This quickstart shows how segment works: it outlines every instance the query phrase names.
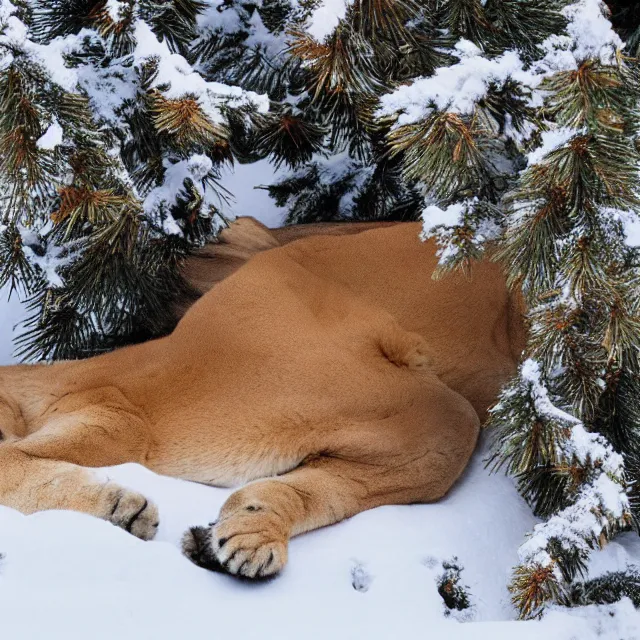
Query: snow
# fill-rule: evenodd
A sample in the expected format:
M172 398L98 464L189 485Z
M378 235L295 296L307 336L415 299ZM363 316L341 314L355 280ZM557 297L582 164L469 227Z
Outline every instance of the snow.
M627 245L631 247L640 247L640 218L635 214L630 213L629 215L625 216L624 225Z
M153 56L158 62L158 75L155 84L159 86L170 84L170 88L162 92L167 99L179 99L186 95L196 95L203 110L214 123L223 123L224 119L221 114L219 108L223 99L232 106L240 106L249 103L254 104L259 111L266 112L269 108L268 96L246 91L238 87L205 80L199 73L195 72L183 56L171 53L166 42L160 42L147 24L141 20L135 22L134 33L136 47L133 56L135 65L139 65Z
M619 37L613 30L611 23L606 17L608 9L605 3L601 0L582 0L565 7L562 12L569 20L567 31L574 43L572 54L577 61L582 61L589 58L600 58L603 63L612 62L615 50L622 47L623 43Z
M105 8L109 16L114 22L118 22L120 20L120 16L126 14L126 7L125 3L120 0L107 0Z
M623 210L610 207L605 207L600 210L603 215L609 215L612 219L621 223L624 231L626 245L633 248L640 248L640 216L635 211L629 210Z
M556 34L549 36L541 46L544 56L537 66L540 73L575 69L580 63L589 58L595 58L606 64L615 64L615 53L623 44L620 38L613 30L609 21L606 17L608 10L603 0L579 0L562 8L562 12L568 21L566 34Z
M4 49L0 63L0 67L4 68L12 62L13 58L10 52L13 48L17 50L23 50L31 56L35 63L40 65L47 69L53 81L69 92L73 92L77 85L77 74L75 70L66 67L63 56L67 50L68 42L64 39L56 38L50 45L46 46L35 43L29 39L27 27L13 14L17 9L7 0L0 0L0 25L2 33L0 37L0 46Z
M198 36L194 42L196 48L212 40L234 37L247 48L249 57L257 53L271 64L278 66L283 62L283 55L287 47L286 37L284 33L272 33L266 28L258 11L251 12L247 6L215 0L209 0L204 9L197 17L197 30ZM195 67L198 71L207 66L207 60L198 60ZM296 2L291 2L294 7Z
M542 162L548 154L563 146L573 137L580 133L576 129L565 127L549 129L542 132L541 137L541 144L537 147L527 156L529 166Z
M148 496L160 506L161 523L156 541L143 542L101 520L73 512L51 511L26 516L0 505L0 619L5 638L185 638L195 634L226 638L362 638L413 638L432 637L507 640L592 638L617 639L638 634L640 616L626 599L612 606L551 610L542 621L516 622L507 587L513 565L543 553L539 543L554 528L566 535L589 529L596 535L604 524L590 511L594 501L616 515L626 508L614 479L621 466L602 441L587 432L573 419L570 446L580 461L596 455L603 469L571 512L559 514L548 523L539 523L517 492L512 478L490 474L483 464L490 450L485 436L466 473L446 498L435 504L381 507L322 530L301 536L291 541L289 564L281 576L267 583L253 584L200 569L181 556L179 540L189 526L211 523L230 491L159 476L135 464L105 469L109 477ZM460 62L382 98L383 112L403 111L400 125L425 117L434 107L468 114L493 81L499 85L512 76L534 87L548 70L573 68L583 55L605 56L619 42L601 13L601 0L581 0L564 10L570 21L569 36L552 36L545 44L546 56L538 68L524 73L519 55L514 50L488 61L472 43L462 40L454 48ZM136 87L128 70L117 65L100 75L65 66L63 58L83 37L99 37L89 30L43 47L29 41L23 24L13 16L10 3L0 0L0 23L6 26L0 42L25 47L61 87L72 90L85 87L98 114L110 122ZM136 24L135 65L155 56L161 65L157 83L171 82L162 92L168 100L194 94L213 123L221 121L219 106L228 100L267 110L267 98L222 84L205 82L180 55L171 53L140 20ZM234 195L228 203L218 203L226 216L252 215L271 227L281 226L285 215L259 186L272 183L278 177L268 161L222 168L222 184ZM199 189L212 166L205 156L194 156L168 166L164 184L149 193L144 207L171 204L188 176ZM436 586L444 562L456 556L464 567L462 583L469 586L473 608L458 621L447 617ZM640 538L623 533L601 553L591 554L590 567L593 576L640 562ZM0 365L12 362L12 337L25 314L24 305L0 291ZM347 0L328 0L312 13L308 30L321 41L346 13ZM236 10L219 10L223 3L211 2L198 21L203 32L234 31L242 27ZM424 210L425 231L461 220L462 204L442 209L432 204ZM54 121L37 143L49 151L63 140L59 124ZM329 180L347 172L351 165L344 155L323 166ZM541 155L564 143L572 132L555 131L544 136ZM274 44L255 13L249 42ZM568 415L552 405L543 389L536 400L565 421ZM104 6L115 21L124 2L109 0ZM625 228L640 238L636 217ZM523 538L535 527L536 534L522 546ZM533 380L537 372L530 367L525 373ZM364 173L354 180L369 179Z
M490 85L494 84L500 89L509 78L520 81L527 85L532 84L530 75L523 70L523 63L516 51L508 51L493 59L487 59L479 48L467 41L461 39L456 45L453 53L459 56L460 61L452 66L439 68L432 76L421 78L410 84L402 86L393 92L382 96L379 115L391 115L397 112L402 112L397 122L398 126L410 124L427 117L433 109L466 115L473 113L477 102L487 94Z
M44 150L52 150L62 142L63 136L63 130L55 118L54 118L51 124L44 133L37 141L37 147Z
M96 112L110 122L117 121L116 112L127 99L131 99L135 92L135 78L130 67L117 61L97 74L93 66L81 65L71 68L65 62L65 57L80 47L84 39L99 39L98 33L89 29L83 29L76 35L56 38L46 45L39 44L30 40L25 25L13 14L15 7L7 0L0 0L0 24L3 28L0 38L0 45L6 45L9 52L12 47L24 50L34 61L45 69L53 81L69 92L76 92L80 86L86 90ZM156 79L151 86L162 89L163 96L169 100L195 96L201 108L213 123L224 123L220 109L222 105L238 106L251 105L261 112L269 111L269 102L267 96L244 90L239 87L206 80L194 70L183 56L171 52L166 41L160 42L147 24L141 20L136 20L133 25L133 37L136 44L131 57L134 67L139 67L153 58L158 66ZM106 7L113 18L118 12L120 3L111 1ZM4 51L0 66L5 66L11 62L12 55Z
M543 98L539 86L544 77L557 71L574 69L587 58L598 58L604 63L614 63L616 51L623 44L606 18L607 8L602 0L580 0L565 7L562 11L568 21L566 34L555 34L546 39L540 47L543 56L530 69L525 66L517 51L507 51L493 59L484 58L484 52L474 44L464 39L458 41L451 53L459 58L459 62L451 66L438 69L432 76L420 78L382 97L379 115L400 114L396 126L411 124L427 117L436 109L466 115L473 114L477 101L486 96L490 85L494 84L499 89L509 79L515 80L531 90L530 103L534 106L540 106Z
M548 392L541 379L541 372L539 363L532 359L528 359L521 365L521 378L532 386L532 394L534 399L536 411L542 415L551 417L560 421L566 422L572 425L581 424L575 417L553 405L549 397Z
M316 40L321 41L332 32L339 22L345 16L348 4L348 0L323 0L313 11L306 29Z
M179 197L186 197L186 191L184 186L185 180L190 179L203 200L203 205L214 205L215 193L204 188L204 179L212 172L213 164L210 158L202 154L194 154L187 159L172 163L166 158L163 163L165 170L163 183L150 191L144 200L143 207L146 213L151 214L162 206L168 211L171 206L175 205ZM166 232L181 234L180 228L170 215L172 227Z
M254 217L267 226L273 228L282 226L287 213L286 209L277 207L273 199L269 197L268 192L260 187L274 183L279 178L279 173L266 159L250 164L236 164L232 167L226 165L222 170L221 181L223 185L230 193L229 202L221 207L226 217L249 216Z
M463 214L467 211L468 202L460 202L451 204L444 209L442 209L436 205L429 205L422 211L423 229L423 237L426 238L432 236L432 231L435 227L442 226L452 227L461 223Z
M624 489L625 484L623 459L601 435L587 432L582 423L573 416L554 405L542 377L539 364L534 359L527 359L520 367L520 378L522 385L526 387L536 419L543 419L555 422L564 435L559 438L555 464L562 466L577 465L585 471L586 476L578 488L574 502L554 515L548 521L537 524L531 534L518 551L521 566L534 570L543 567L551 568L558 582L562 584L563 578L550 544L577 550L584 559L589 558L592 549L605 544L605 540L623 524L630 521L629 501ZM515 392L513 386L503 393L503 399L510 397Z
M229 33L240 31L243 26L237 11L225 7L223 2L212 1L207 4L207 8L201 13L197 17L198 32L204 37L209 37L219 31Z
M421 213L423 227L420 237L424 240L434 237L438 245L437 253L440 265L446 266L456 259L459 253L459 248L455 232L456 227L468 224L466 218L468 213L474 209L478 203L478 198L472 198L448 205L445 209L433 204L426 206ZM472 241L481 253L486 242L499 236L501 229L492 219L483 219L475 223L477 227L473 236Z

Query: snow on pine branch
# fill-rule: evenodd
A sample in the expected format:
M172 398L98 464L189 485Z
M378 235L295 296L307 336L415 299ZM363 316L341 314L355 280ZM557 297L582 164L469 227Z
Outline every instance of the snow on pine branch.
M602 208L601 213L620 223L623 229L626 247L635 248L640 248L640 216L637 212L629 210L624 210L612 208Z
M620 38L614 31L610 22L607 18L609 11L607 6L603 0L582 0L566 7L561 12L568 20L567 32L572 41L571 52L575 61L580 62L587 59L599 59L604 65L614 61L612 55L615 50L621 48L623 44Z
M563 127L559 128L549 129L542 132L540 145L527 155L528 162L528 166L532 166L536 164L543 163L546 157L554 151L565 145L572 137L581 133L580 131L569 127Z
M317 41L321 41L333 31L340 21L346 14L347 8L350 3L349 0L325 0L317 5L310 16L307 28L308 33Z
M205 75L210 74L210 64L216 69L215 73L235 77L234 70L238 66L244 69L243 74L250 67L261 66L272 71L284 65L287 57L286 29L274 27L266 28L259 10L251 11L244 5L237 3L229 3L222 0L210 0L197 17L197 36L191 44L192 51L195 55L194 68ZM303 9L295 0L288 3L291 8L292 18Z
M34 63L45 70L52 81L66 91L72 93L78 90L78 70L67 67L64 57L71 52L70 41L66 38L56 38L50 44L44 45L35 42L29 38L28 28L15 14L18 9L8 0L0 0L0 48L2 55L0 62L0 70L4 70L15 61L13 51L21 51ZM85 32L72 38L73 43L78 40Z
M43 135L38 139L36 144L39 149L48 150L52 150L57 146L61 144L63 139L63 132L62 128L55 117L53 117L52 122Z
M527 154L527 166L532 167L535 165L548 165L550 154L566 145L574 137L583 133L583 131L568 127L561 127L557 128L551 128L541 132L540 139L540 144ZM541 204L539 200L522 197L516 202L512 204L512 224L515 225L519 223L528 216L534 216L538 214L540 209Z
M420 236L423 241L434 237L438 246L437 253L441 267L453 266L460 255L462 243L467 244L464 248L467 255L474 253L481 253L485 243L498 237L502 229L490 216L482 215L481 207L487 203L480 203L477 197L450 204L444 209L434 204L430 204L423 209L421 216L423 225L423 229Z
M150 191L143 202L143 208L148 215L154 215L159 211L165 212L163 225L166 233L178 235L182 234L182 229L168 213L181 197L186 197L185 181L193 186L202 200L203 208L206 212L219 203L219 196L214 189L207 189L206 185L212 173L213 164L210 158L201 154L194 154L188 159L172 163L166 160L164 162L165 169L163 183Z
M105 7L105 9L110 18L115 22L119 22L122 16L126 14L126 3L121 0L107 0Z
M508 80L513 80L530 91L530 103L534 108L542 105L543 96L538 87L544 78L558 71L575 69L586 59L595 58L606 64L613 62L616 50L622 47L622 42L606 17L607 7L601 0L581 0L566 7L561 12L569 20L565 34L555 34L547 38L540 46L541 58L530 66L525 65L517 50L511 50L491 59L476 45L462 38L450 53L460 59L455 65L438 69L432 76L419 78L409 85L404 85L382 97L378 115L400 114L396 126L411 124L428 117L434 110L447 111L462 115L469 115L474 112L477 102L486 96L491 86L501 89Z
M494 59L485 58L483 51L470 41L462 39L455 45L453 54L459 56L459 62L448 67L439 68L432 76L418 79L411 84L402 86L393 92L382 97L378 115L383 116L401 112L396 126L411 124L429 116L434 110L447 111L463 115L470 115L474 111L478 101L485 97L491 84L502 88L507 80L514 79L526 85L531 83L531 75L524 71L523 63L516 51L508 51Z
M90 29L83 29L78 34L55 38L45 46L29 39L27 27L14 15L16 8L7 0L0 0L0 19L4 28L0 37L0 46L22 50L47 72L52 81L70 93L77 92L80 87L87 93L96 114L111 124L118 122L118 111L129 101L135 98L137 85L135 69L152 60L157 64L156 76L150 88L161 89L166 99L178 99L188 96L197 99L202 110L213 123L218 124L224 121L220 107L227 106L234 107L251 106L263 113L269 110L269 102L267 96L244 90L239 87L206 80L196 72L182 55L171 52L166 41L160 42L149 26L141 20L136 20L132 28L135 45L132 54L116 61L104 68L89 64L70 68L66 61L67 57L76 51L81 51L86 40L103 41L97 32ZM4 69L12 60L11 54L5 54L1 63Z
M597 546L604 546L604 542L630 517L628 501L624 492L620 490L619 479L614 480L605 473L601 472L596 475L595 479L580 488L577 500L570 506L551 517L548 521L536 525L528 540L519 548L518 553L520 564L531 567L553 568L557 579L561 580L562 574L557 565L558 561L551 553L549 547L552 542L558 543L566 550L578 550L580 556L586 558L591 550Z
M170 52L166 41L160 42L151 29L145 22L137 20L134 29L136 47L133 54L134 65L138 66L153 57L158 63L157 77L154 83L155 88L169 84L169 88L162 92L167 99L178 99L186 95L196 96L202 109L214 124L224 122L219 108L223 104L236 108L250 104L262 112L267 112L269 108L269 101L267 96L244 90L239 87L226 85L218 82L206 81L199 73L195 72L183 56Z
M557 458L554 462L556 467L580 468L587 478L580 486L573 502L546 521L537 525L527 540L519 549L518 553L520 562L519 571L526 570L533 572L541 568L551 570L556 582L563 583L563 559L559 556L558 547L569 555L577 551L582 562L588 557L590 550L604 545L615 531L630 521L629 502L625 491L624 463L622 458L601 435L587 432L582 423L573 416L554 405L542 380L539 364L528 358L520 368L520 384L525 387L536 419L551 421L561 427L559 431L563 436L555 454ZM506 404L516 391L512 387L504 392L498 405L493 409L492 413L504 412ZM502 418L518 420L516 414Z
M610 22L607 18L608 8L602 0L580 0L563 8L561 12L568 21L565 34L555 34L548 37L540 46L544 56L535 64L535 70L538 75L548 75L555 72L576 69L584 60L597 59L603 64L612 64L615 60L615 52L623 46L621 39L614 31Z

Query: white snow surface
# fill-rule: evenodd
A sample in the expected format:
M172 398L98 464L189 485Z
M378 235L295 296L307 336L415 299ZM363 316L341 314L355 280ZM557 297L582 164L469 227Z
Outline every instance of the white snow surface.
M345 16L347 8L350 3L348 0L325 0L316 7L312 13L307 26L307 31L317 40L321 41L332 32L339 22Z
M63 136L63 132L62 128L56 119L54 118L51 124L44 133L37 141L37 147L46 150L52 150L58 145L62 143Z
M160 476L134 463L106 469L110 478L144 493L160 507L161 523L156 541L144 542L103 521L82 514L64 511L49 511L27 516L0 506L0 629L4 638L185 638L198 633L214 638L320 638L329 633L335 638L418 638L429 637L503 640L567 639L632 638L640 627L640 617L627 599L613 606L551 611L542 621L516 622L506 586L520 546L537 521L517 493L510 477L489 474L483 464L489 448L484 437L466 473L446 498L436 504L381 507L322 530L295 538L291 543L289 564L281 575L270 582L255 584L200 569L183 557L178 544L188 526L212 522L230 491ZM442 572L441 562L455 556L464 567L463 583L469 587L473 608L459 622L446 615L435 581ZM594 575L640 561L640 539L627 533L593 558L592 567ZM13 329L25 315L19 300L0 295L0 364L10 364Z

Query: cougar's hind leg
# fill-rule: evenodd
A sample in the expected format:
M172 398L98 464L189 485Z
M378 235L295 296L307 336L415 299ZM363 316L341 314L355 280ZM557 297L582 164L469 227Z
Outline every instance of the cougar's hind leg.
M252 483L232 494L222 508L217 522L206 528L198 527L186 533L183 542L185 553L202 566L252 578L273 575L282 569L287 559L288 540L292 536L334 523L376 506L434 501L443 496L463 471L474 449L479 431L479 419L468 401L444 385L435 376L422 383L404 411L373 423L361 424L336 435L337 440L322 454L310 457L298 468L281 476Z
M51 407L42 418L38 430L24 438L0 443L0 504L14 508L26 514L49 509L65 509L79 511L105 519L142 539L151 539L156 533L158 522L157 508L143 496L104 479L87 467L107 466L131 462L143 462L148 446L148 435L144 419L117 389L106 388L66 395Z

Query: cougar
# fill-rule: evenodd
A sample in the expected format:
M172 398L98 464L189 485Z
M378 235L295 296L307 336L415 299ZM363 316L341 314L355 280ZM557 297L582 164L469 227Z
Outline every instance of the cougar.
M96 468L135 461L160 474L217 486L240 487L229 497L212 525L196 527L184 535L184 551L199 564L250 578L271 576L284 568L289 538L381 505L437 501L448 492L470 461L482 423L505 381L514 374L526 339L521 298L509 292L500 266L486 259L473 263L470 277L457 272L435 281L431 276L438 262L436 244L419 240L420 223L307 225L271 231L251 218L239 218L218 239L186 261L185 275L202 297L177 309L180 319L171 335L84 360L0 367L0 503L28 514L43 509L70 509L101 517L143 539L152 539L159 523L158 509L142 495L110 481Z

